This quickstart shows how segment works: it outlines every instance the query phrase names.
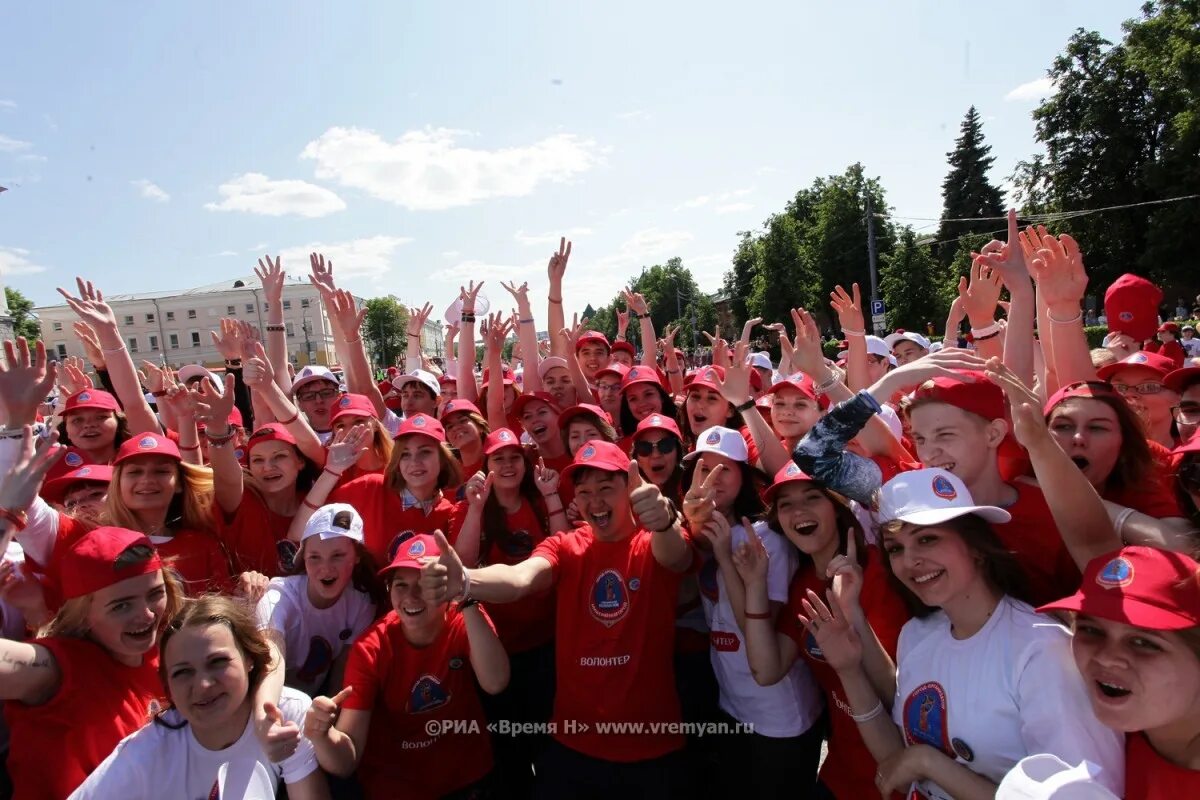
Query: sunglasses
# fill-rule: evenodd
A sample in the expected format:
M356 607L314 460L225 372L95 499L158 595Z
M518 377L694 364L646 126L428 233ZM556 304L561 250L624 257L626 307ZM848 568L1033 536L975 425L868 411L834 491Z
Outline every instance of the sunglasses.
M666 437L655 442L651 442L644 440L639 440L634 443L634 451L636 456L650 456L656 451L660 454L666 455L674 451L677 447L677 443L672 437Z

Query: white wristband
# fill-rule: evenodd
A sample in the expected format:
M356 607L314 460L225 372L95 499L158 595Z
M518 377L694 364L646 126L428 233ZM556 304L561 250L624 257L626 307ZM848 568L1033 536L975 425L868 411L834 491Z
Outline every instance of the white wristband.
M993 335L1001 331L1002 327L998 321L994 321L992 324L979 329L972 327L971 332L976 339Z
M463 567L462 572L463 582L458 599L460 601L464 601L470 599L470 588L471 586L470 571Z

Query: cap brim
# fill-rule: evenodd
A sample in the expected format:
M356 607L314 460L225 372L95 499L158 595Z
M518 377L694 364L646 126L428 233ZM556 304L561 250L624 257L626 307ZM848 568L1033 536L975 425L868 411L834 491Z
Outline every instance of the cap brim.
M1011 515L1006 511L997 507L989 506L965 506L917 511L891 518L902 522L920 526L928 526L940 524L973 513L990 523L1006 523L1011 521Z
M1195 615L1189 616L1115 592L1101 597L1085 597L1082 591L1068 597L1036 608L1041 614L1050 611L1071 611L1151 630L1182 630L1200 626L1200 617Z
M578 464L574 463L567 465L562 471L562 477L567 480L580 470L585 468L596 469L605 472L627 474L627 468L622 468L618 466L604 462L598 462L594 463Z
M360 543L364 541L362 533L356 535L345 531L335 530L329 530L320 532L306 533L301 538L301 546L305 540L312 538L318 538L323 541L338 538L347 538Z
M414 560L405 560L398 562L394 562L377 571L377 577L382 577L393 571L402 568L413 568L419 570L425 565ZM436 560L437 556L432 557Z

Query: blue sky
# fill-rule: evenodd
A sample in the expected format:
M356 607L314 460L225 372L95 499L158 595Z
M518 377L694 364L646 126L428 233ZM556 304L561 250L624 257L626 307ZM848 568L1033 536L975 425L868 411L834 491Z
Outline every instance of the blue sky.
M740 230L756 229L800 188L857 160L882 179L896 215L936 218L948 152L967 106L978 105L997 162L991 178L1002 182L1015 162L1035 151L1031 117L1047 67L1076 27L1095 29L1115 41L1140 2L848 2L512 3L66 3L9 5L0 60L0 185L0 267L5 281L42 305L56 302L55 288L83 273L110 294L189 287L246 275L262 252L281 253L294 275L304 273L310 248L324 249L347 288L367 297L389 294L445 309L469 277L488 280L485 294L509 307L499 279L526 280L544 296L546 260L562 232L575 239L565 292L568 309L604 304L641 266L681 255L707 292L718 289Z

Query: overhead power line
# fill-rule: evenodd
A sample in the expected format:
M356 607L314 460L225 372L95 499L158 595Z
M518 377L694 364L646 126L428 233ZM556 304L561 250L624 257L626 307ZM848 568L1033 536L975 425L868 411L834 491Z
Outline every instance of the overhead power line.
M1200 198L1200 194L1193 194L1184 196L1090 209L1073 210L1040 214L1019 214L1021 219L1030 222L1048 222L1065 220L1097 213L1154 205L1167 204ZM992 221L1006 221L1008 216L997 216L962 218L936 218L881 214L876 216L896 219L929 222L969 222Z

